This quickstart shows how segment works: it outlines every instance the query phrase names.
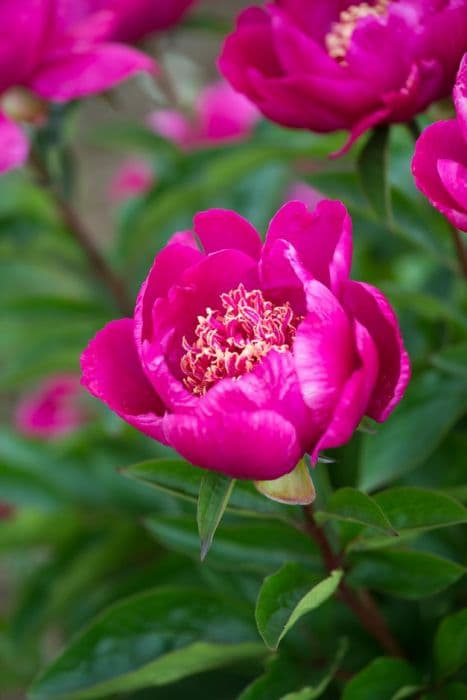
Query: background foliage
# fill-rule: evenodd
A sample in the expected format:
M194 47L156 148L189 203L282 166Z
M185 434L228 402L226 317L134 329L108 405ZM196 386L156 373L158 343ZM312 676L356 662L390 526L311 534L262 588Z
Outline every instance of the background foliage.
M342 145L343 136L291 132L262 121L251 139L234 146L213 147L184 153L143 126L141 119L121 115L130 94L122 91L115 105L104 101L97 107L110 117L104 127L94 126L80 105L55 110L52 121L35 138L43 169L9 173L0 182L0 355L3 428L0 433L0 497L17 508L13 517L0 523L0 698L22 697L29 687L31 700L127 697L131 699L301 700L342 698L346 700L466 699L467 624L463 525L466 521L467 296L445 220L417 193L410 174L413 135L403 126L377 131L344 158L329 161L327 154ZM246 484L236 485L205 562L201 564L195 505L203 474L131 429L82 392L90 420L68 438L47 442L25 438L13 430L11 417L17 398L51 373L78 371L79 355L92 334L120 312L73 237L53 191L88 221L101 222L88 216L80 182L90 187L99 175L84 165L74 168L83 146L99 153L140 154L151 163L158 178L148 193L111 210L113 234L106 240L94 229L95 242L134 296L154 256L172 232L189 227L194 212L216 205L236 209L263 231L294 181L306 181L328 197L342 199L353 216L355 246L353 276L381 287L397 309L413 365L413 379L405 399L387 423L358 433L347 447L329 453L313 472L317 496L315 515L338 555L332 575L299 509L271 503ZM342 577L368 608L370 590L404 657L396 659L369 634L336 592ZM178 47L186 31L194 45L219 25L201 14L194 26L178 28Z

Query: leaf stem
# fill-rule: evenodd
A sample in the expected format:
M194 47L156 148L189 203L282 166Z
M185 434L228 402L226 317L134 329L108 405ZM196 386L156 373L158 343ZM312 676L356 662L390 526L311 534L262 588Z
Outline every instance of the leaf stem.
M404 654L399 644L392 634L376 603L368 591L362 590L355 592L347 584L343 578L338 588L338 596L356 616L366 630L381 646L389 655L400 658L404 658ZM314 517L313 506L303 506L306 531L318 546L324 563L329 572L339 568L343 565L342 556L334 552L323 528L319 526Z
M66 199L53 184L46 166L37 151L31 150L30 163L36 175L37 180L40 185L47 188L51 195L57 210L68 232L72 236L87 258L96 277L109 292L120 312L127 316L132 316L132 305L124 282L108 263L94 242L93 236L86 229L77 213Z

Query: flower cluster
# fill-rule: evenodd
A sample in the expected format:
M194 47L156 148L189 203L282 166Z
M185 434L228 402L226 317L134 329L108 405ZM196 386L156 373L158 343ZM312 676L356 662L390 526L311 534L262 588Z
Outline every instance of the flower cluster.
M409 376L409 362L394 313L385 297L376 288L349 279L352 251L351 221L342 203L323 200L312 213L300 202L288 202L272 219L263 245L257 231L237 213L225 210L210 210L195 216L194 230L176 234L158 255L137 299L134 317L111 322L91 342L82 357L83 384L127 422L154 439L172 447L193 464L240 478L270 480L290 472L306 452L316 461L320 450L347 442L365 414L383 422L403 395Z

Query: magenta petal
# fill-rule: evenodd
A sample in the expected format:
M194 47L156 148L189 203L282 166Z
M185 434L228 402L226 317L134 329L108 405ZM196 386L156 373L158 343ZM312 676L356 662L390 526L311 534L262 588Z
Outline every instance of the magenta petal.
M279 238L288 241L294 246L303 265L313 276L338 294L343 283L349 278L352 255L352 239L351 220L343 204L336 201L323 200L319 202L314 211L310 212L302 202L289 202L282 207L272 220L268 230L262 258L267 256L271 245Z
M139 292L135 309L135 336L138 348L144 339L152 338L151 330L153 307L157 298L166 296L170 288L178 282L181 276L186 269L200 262L204 256L195 245L193 237L189 232L180 232L172 237L167 246L158 253L151 269Z
M210 210L196 214L194 218L194 229L199 238L206 253L211 253L225 249L234 249L242 251L256 260L259 259L261 248L261 239L259 234L253 226L245 219L234 211L221 209L210 209Z
M313 462L317 461L320 450L338 447L349 441L367 411L369 401L373 392L379 369L377 349L368 331L359 323L355 321L355 334L357 350L359 358L359 365L351 375L344 387L330 423L313 451L312 458Z
M458 122L465 141L467 144L467 53L461 63L453 93L454 101L456 109Z
M269 480L277 478L293 470L303 454L293 425L273 411L267 410L259 410L254 412L216 413L210 416L190 415L168 415L164 422L164 431L167 442L186 459L197 466L223 473L233 478L255 480Z
M314 423L324 429L330 419L343 387L354 366L354 349L350 322L344 310L335 297L326 287L316 280L311 280L306 285L307 306L308 312L304 320L298 327L293 348L297 373L305 402L311 410Z
M416 185L435 207L456 227L467 230L467 200L462 207L451 194L441 179L438 165L439 161L451 161L467 167L467 144L464 140L456 120L448 120L434 123L425 130L417 141L412 165L412 169ZM455 192L459 192L458 186ZM449 178L447 182L449 187Z
M458 205L460 209L465 211L467 216L467 166L449 160L441 159L438 162L438 173L443 184L449 194Z
M377 348L379 360L379 373L367 412L369 416L380 422L385 420L402 398L410 377L410 361L404 346L396 316L388 301L380 291L369 285L359 282L349 281L344 292L344 305L369 332Z
M0 30L1 34L0 49L0 92L11 86L21 84L40 59L43 51L48 29L48 19L50 22L50 0L0 0Z
M95 46L83 51L73 51L73 47L64 47L62 51L56 54L54 59L42 65L29 82L29 86L42 97L59 102L76 99L108 89L125 79L141 71L153 72L155 68L154 62L144 54L132 48L121 45L108 43Z
M145 434L157 440L165 442L162 430L162 418L165 412L165 407L147 380L141 368L133 337L133 319L122 319L111 322L100 331L89 344L81 356L82 382L89 392L105 403L124 420Z
M27 159L29 148L29 144L25 135L19 126L5 117L4 115L0 113L0 174L5 172L13 168L21 166Z

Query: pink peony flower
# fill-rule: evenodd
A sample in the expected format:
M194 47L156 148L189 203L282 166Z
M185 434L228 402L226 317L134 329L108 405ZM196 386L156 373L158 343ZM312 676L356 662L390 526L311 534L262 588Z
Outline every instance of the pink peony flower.
M285 126L323 132L342 129L351 131L348 146L364 132L379 123L405 122L423 110L432 102L450 93L460 58L467 49L467 3L463 0L375 0L368 2L351 2L343 0L272 0L264 8L250 7L240 14L236 30L226 39L219 62L221 71L234 87L251 99L268 118Z
M107 11L84 15L73 0L3 0L0 4L0 24L2 35L2 50L0 60L0 173L20 165L26 160L28 149L27 138L16 122L25 120L35 123L43 108L43 101L65 102L105 90L138 71L153 70L154 65L151 59L132 48L105 40L112 26L113 14Z
M158 255L137 299L134 317L113 321L97 334L82 355L82 385L131 425L152 438L174 448L192 464L240 478L268 481L290 472L306 452L316 461L319 451L347 442L365 414L383 422L403 396L411 371L394 312L381 292L369 285L349 280L352 250L351 221L342 203L323 200L311 214L302 202L285 204L271 221L264 245L254 227L233 211L214 209L196 215L193 232L177 233Z
M179 22L183 16L196 0L79 0L92 9L107 9L116 12L116 19L112 33L112 37L117 40L131 42L136 41L154 32L168 29Z
M124 162L117 171L112 179L110 187L110 197L114 202L119 202L135 196L141 195L148 191L152 186L155 180L154 172L151 166L145 161L141 159L132 159Z
M174 142L181 147L187 149L200 147L238 140L248 136L259 118L259 114L255 107L242 95L235 91L227 84L222 81L203 88L196 101L194 118L190 119L180 111L174 110L157 110L149 116L148 123L157 133Z
M461 64L454 90L454 101L458 118L434 123L425 130L417 141L412 167L416 185L435 207L458 229L467 232L467 53Z
M81 426L86 420L85 412L78 402L81 392L79 378L74 375L64 374L51 377L42 383L36 391L23 397L17 406L15 414L15 426L18 431L28 436L48 439L61 436L72 432Z

